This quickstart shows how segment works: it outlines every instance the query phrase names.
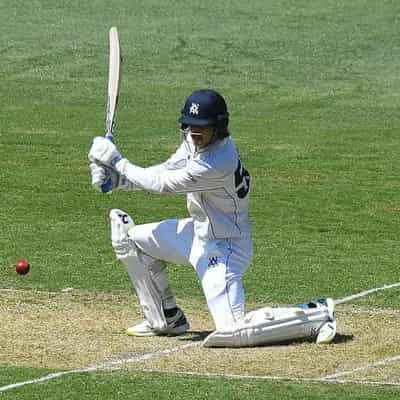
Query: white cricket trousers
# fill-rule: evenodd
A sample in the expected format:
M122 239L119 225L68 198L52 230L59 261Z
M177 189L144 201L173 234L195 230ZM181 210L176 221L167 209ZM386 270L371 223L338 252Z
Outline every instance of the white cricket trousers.
M129 237L143 253L155 259L175 264L192 265L197 273L201 283L210 312L215 324L216 330L228 330L244 318L245 312L242 278L250 263L253 255L253 246L251 237L232 239L214 240L205 242L198 239L194 234L193 222L191 218L185 219L171 219L149 224L137 225L129 230Z

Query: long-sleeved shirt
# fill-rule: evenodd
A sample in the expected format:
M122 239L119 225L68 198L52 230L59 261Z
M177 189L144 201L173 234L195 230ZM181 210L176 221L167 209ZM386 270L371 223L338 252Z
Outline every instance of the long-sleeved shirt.
M219 140L198 151L189 138L183 141L179 148L166 162L147 168L143 168L133 164L126 159L120 160L116 165L117 171L131 182L130 189L135 190L140 189L152 192L163 193L187 193L187 208L194 223L194 232L197 237L203 240L225 239L249 236L251 232L251 223L248 215L250 176L241 163L237 149L231 137Z

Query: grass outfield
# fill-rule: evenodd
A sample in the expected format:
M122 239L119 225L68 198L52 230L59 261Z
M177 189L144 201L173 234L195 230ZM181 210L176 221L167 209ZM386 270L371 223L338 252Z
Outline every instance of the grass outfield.
M398 399L398 390L388 387L364 387L348 385L343 386L330 384L322 385L312 384L274 383L258 381L236 380L217 378L196 378L184 376L177 377L160 374L150 374L141 373L135 374L119 371L118 373L84 374L74 377L66 377L62 383L56 380L49 383L36 386L34 391L29 387L17 389L14 393L2 393L2 399L7 400L15 399L32 400L47 398L62 398L66 400L85 399L95 400L104 399L145 399L149 398L166 399L242 399L248 400L257 399L327 399L331 400L342 399Z
M5 294L0 305L0 322L14 310L18 321L41 324L41 306L51 316L51 299L64 288L74 287L81 307L92 304L80 294L99 296L127 296L135 302L125 270L116 262L109 242L108 209L115 207L126 209L140 223L187 215L184 196L164 196L142 193L114 193L109 196L94 192L89 183L87 153L92 137L104 131L108 59L108 28L114 24L119 29L124 62L117 122L117 144L130 160L144 166L165 160L178 144L177 120L184 100L194 88L213 87L225 94L230 110L232 132L246 167L252 175L251 215L254 227L255 259L244 281L249 304L291 304L319 296L340 297L399 281L400 189L399 93L400 89L398 32L400 4L388 0L322 1L241 1L187 3L180 1L53 1L35 0L30 2L3 0L0 4L1 61L0 166L1 197L0 230L0 292ZM138 371L83 374L2 393L2 398L59 398L61 393L71 399L86 398L105 399L116 393L122 398L152 397L233 398L394 398L399 396L397 387L232 380L145 373ZM339 332L344 337L354 335L353 340L336 343L328 351L332 361L348 348L360 349L355 366L396 355L397 335L389 345L374 324L368 339L375 344L374 351L360 345L367 340L349 318L350 309L343 308L342 327L338 311ZM18 338L7 347L0 345L0 386L64 369L45 358L24 360L23 367L10 357ZM169 266L170 282L183 307L192 312L205 305L194 271L180 266ZM399 290L392 289L358 299L356 313L383 311L394 318L400 310ZM400 369L385 365L366 376L369 381L400 383ZM32 272L23 278L14 273L14 262L23 256L31 261ZM16 336L11 318L9 325L0 323L0 337ZM298 347L304 354L304 371L309 361L307 343ZM351 359L332 364L338 371L351 365ZM266 362L253 353L248 357L259 366ZM49 303L37 297L37 292L48 293ZM20 303L9 304L15 291ZM395 330L395 323L384 318L383 322ZM149 351L132 347L131 352ZM81 334L90 333L90 325Z

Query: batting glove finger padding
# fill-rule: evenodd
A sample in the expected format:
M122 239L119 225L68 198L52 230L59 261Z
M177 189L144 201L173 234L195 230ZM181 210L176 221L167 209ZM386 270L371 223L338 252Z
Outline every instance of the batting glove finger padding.
M103 137L96 137L93 141L93 143L89 151L88 157L91 162L96 162L107 166L114 167L116 163L122 159L122 156L113 142Z
M109 167L92 162L90 165L92 185L97 191L104 192L104 184L110 181L109 190L122 189L129 189L127 184L126 179L121 179L121 178L118 172Z
M91 183L93 187L97 190L101 191L101 187L104 183L105 182L106 174L105 167L92 162L89 167L90 167L91 175Z

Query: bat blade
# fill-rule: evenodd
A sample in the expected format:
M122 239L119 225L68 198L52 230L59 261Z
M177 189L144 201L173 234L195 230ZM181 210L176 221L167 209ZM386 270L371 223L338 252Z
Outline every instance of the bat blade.
M107 101L106 124L106 137L112 139L114 133L115 121L115 115L118 102L119 93L120 77L121 56L118 32L117 27L112 27L109 32L109 69L108 90Z
M118 32L117 27L111 27L109 33L109 71L108 88L107 99L106 122L106 130L105 137L112 141L113 139L115 123L115 115L118 102L120 81L120 69L122 60L121 56ZM112 189L112 183L110 175L103 183L100 190L104 193L109 193Z

